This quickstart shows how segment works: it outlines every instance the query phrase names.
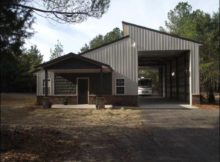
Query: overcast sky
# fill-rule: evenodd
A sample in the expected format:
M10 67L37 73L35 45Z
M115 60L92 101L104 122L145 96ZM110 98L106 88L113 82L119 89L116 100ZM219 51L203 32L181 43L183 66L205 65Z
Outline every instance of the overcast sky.
M104 34L112 30L113 28L118 27L122 30L122 21L125 21L155 29L159 29L159 26L164 26L164 23L167 18L167 13L177 5L181 0L111 0L110 7L106 14L104 14L102 18L98 19L90 18L86 21L82 23L78 24L60 24L50 20L41 17L36 15L36 19L34 25L33 23L33 28L35 32L34 36L26 41L26 47L36 44L44 57L44 61L48 61L50 56L50 48L54 48L54 46L59 39L64 48L64 54L71 52L78 53L81 47L86 43L87 43L98 34ZM217 11L219 5L218 0L188 0L188 3L192 5L193 10L200 9L211 14Z

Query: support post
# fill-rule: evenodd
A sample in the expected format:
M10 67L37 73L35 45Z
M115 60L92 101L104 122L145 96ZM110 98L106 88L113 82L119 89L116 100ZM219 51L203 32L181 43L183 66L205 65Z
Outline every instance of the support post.
M100 71L100 84L99 89L100 87L99 91L99 95L96 100L96 107L99 109L101 109L105 107L104 105L105 103L104 104L104 99L102 95L103 95L103 70L101 66Z
M175 61L176 65L176 98L179 99L179 72L178 63L178 59L177 57Z
M100 92L101 97L103 94L103 70L101 66L100 73L100 83L101 81L100 86L101 89Z
M167 99L167 62L165 65L165 76L164 74L165 78L164 77L165 80L165 96Z
M169 73L170 79L170 98L172 98L172 85L173 87L172 82L172 60L170 63L170 75Z
M187 75L188 77L187 73L188 69L187 66L187 62L186 53L184 56L184 91L185 97L185 101L187 101Z
M163 79L162 76L163 78L162 71L162 67L159 67L159 83L160 91L160 95L163 96Z

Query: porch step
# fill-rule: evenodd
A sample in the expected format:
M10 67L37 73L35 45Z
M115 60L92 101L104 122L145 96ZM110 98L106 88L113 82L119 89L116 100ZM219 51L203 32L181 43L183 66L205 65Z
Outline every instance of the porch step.
M53 104L51 108L74 108L79 109L77 108L84 109L96 109L96 105L94 104L83 104L69 105L57 104ZM112 105L105 105L105 108L112 108Z
M58 104L54 104L53 103L52 108L76 108L85 109L83 108L88 109L96 109L96 105L94 104L83 104L69 105Z

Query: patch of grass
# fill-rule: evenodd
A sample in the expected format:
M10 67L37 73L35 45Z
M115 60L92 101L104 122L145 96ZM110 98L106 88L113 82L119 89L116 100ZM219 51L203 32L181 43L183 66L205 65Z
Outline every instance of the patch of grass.
M212 161L216 161L217 157L215 152L219 152L216 148L218 130L213 128L219 128L218 115L218 110L203 110L199 109L187 111L183 110L154 110L125 108L123 109L93 110L83 109L85 110L75 109L37 109L31 104L32 102L27 101L29 105L17 106L17 104L5 106L1 107L1 145L0 149L1 161L6 162L40 162L49 161L53 162L68 161L139 161L159 161L163 160L167 161L204 161L203 155ZM22 105L22 96L13 96L9 101L13 98L17 98L18 104ZM194 119L206 119L204 120L192 120ZM201 157L201 159L196 158Z
M1 106L26 106L35 105L36 103L36 95L34 94L17 93L1 93Z
M66 158L70 154L77 158L77 153L80 149L78 141L71 136L63 132L57 131L59 130L50 129L36 128L26 129L19 127L13 128L6 127L2 127L1 132L1 140L2 138L1 147L1 160L5 162L18 161L32 161L37 162L44 161L48 161L51 159L55 159L58 161L62 161L65 156Z

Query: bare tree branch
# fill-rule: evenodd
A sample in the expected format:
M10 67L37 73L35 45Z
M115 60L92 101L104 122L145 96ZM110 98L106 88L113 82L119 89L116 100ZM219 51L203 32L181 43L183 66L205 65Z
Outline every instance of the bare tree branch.
M45 15L45 17L49 18L56 21L60 23L77 23L85 21L88 17L91 17L100 18L107 10L109 8L110 0L43 0L36 2L32 0L29 1L25 0L9 0L5 2L0 0L0 5L8 7L12 6L16 7L30 10L35 12L39 12ZM40 4L44 5L42 6L38 5Z
M79 14L83 14L88 16L92 16L87 12L65 12L57 11L49 10L45 10L29 6L18 4L12 4L12 5L28 9L37 11L45 13L59 14L68 15Z

